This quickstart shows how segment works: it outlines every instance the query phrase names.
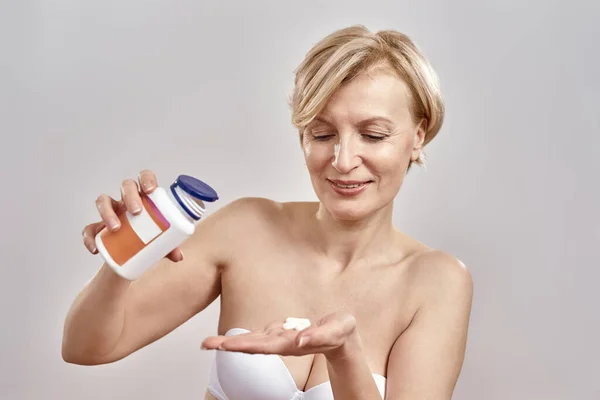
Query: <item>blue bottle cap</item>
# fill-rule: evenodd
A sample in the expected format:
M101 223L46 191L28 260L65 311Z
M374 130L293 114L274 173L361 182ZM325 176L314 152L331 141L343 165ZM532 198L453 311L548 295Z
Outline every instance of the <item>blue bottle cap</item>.
M196 198L209 202L214 202L219 198L215 190L207 184L193 177L186 175L179 175L174 183L180 188L187 193Z

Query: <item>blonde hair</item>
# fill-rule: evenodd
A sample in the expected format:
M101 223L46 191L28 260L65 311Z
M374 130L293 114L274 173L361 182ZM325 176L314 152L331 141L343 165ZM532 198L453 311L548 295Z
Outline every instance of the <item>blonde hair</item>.
M295 71L294 87L290 101L292 112L292 122L299 131L301 143L306 128L325 107L327 102L337 89L357 76L379 66L391 68L407 85L410 91L412 105L411 109L415 123L425 119L425 136L423 147L427 144L438 134L444 120L445 106L440 90L438 77L429 62L409 37L402 33L392 30L385 30L373 33L360 24L338 30L328 35L313 46ZM417 164L423 164L423 157L418 157Z

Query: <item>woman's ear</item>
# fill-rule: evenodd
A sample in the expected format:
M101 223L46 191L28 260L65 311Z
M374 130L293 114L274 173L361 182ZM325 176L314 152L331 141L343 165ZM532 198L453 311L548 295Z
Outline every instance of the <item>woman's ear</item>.
M427 129L427 119L423 118L417 127L416 133L414 137L413 150L411 156L411 160L414 162L418 161L421 156L423 146L424 146Z

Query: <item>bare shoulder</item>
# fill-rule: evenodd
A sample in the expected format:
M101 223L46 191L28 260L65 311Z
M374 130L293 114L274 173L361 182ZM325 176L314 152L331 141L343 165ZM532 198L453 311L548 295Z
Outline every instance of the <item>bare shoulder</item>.
M194 234L180 246L186 260L182 265L189 265L190 268L177 267L177 271L181 275L182 271L187 271L191 274L204 273L208 268L195 268L200 265L209 265L214 267L215 271L222 271L226 266L231 265L234 259L250 245L256 245L260 238L273 231L268 225L270 220L275 220L274 216L278 207L277 203L268 199L260 198L239 198L224 204L218 208L209 207L207 212L200 222L196 225Z
M235 222L237 228L246 224L254 222L263 222L272 218L282 211L283 205L271 199L258 197L243 197L230 202L216 211L206 219L208 221L219 220L220 223L228 221Z
M418 269L420 274L422 274L427 278L436 281L441 279L446 282L448 279L461 281L471 279L471 275L466 265L459 259L455 256L443 251L435 249L424 249L415 256L412 262L412 267Z
M251 237L254 243L261 237L265 237L272 234L276 230L276 226L282 224L285 205L267 198L255 197L243 197L230 202L205 217L195 235L200 240L206 240L207 235L211 237L213 242L218 242L230 249L239 247Z
M262 197L243 197L232 201L222 208L224 210L228 210L228 212L241 211L274 211L282 208L282 203L278 202L274 200Z
M426 249L416 254L411 263L411 267L414 271L414 275L418 281L419 285L426 300L430 301L451 299L460 300L466 304L470 304L473 290L473 281L472 276L467 266L459 259L455 256L443 251L435 249Z
M314 203L306 202L279 202L268 198L260 197L244 197L235 200L224 206L215 213L219 219L227 218L236 220L239 225L241 223L246 224L285 223L295 219L299 219L306 215L307 212L311 212L314 207Z

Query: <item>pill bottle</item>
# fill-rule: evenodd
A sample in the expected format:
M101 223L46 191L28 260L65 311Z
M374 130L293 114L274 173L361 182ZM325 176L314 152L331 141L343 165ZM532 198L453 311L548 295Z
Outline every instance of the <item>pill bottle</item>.
M143 205L142 210L139 214L134 215L126 211L119 213L120 226L117 231L109 231L106 227L94 238L99 253L107 264L120 276L131 281L138 279L146 270L154 265L194 233L196 224L200 221L205 211L205 202L215 202L218 198L217 193L207 184L193 177L186 175L180 175L170 186L168 190L161 187L156 188L151 194L140 193Z

